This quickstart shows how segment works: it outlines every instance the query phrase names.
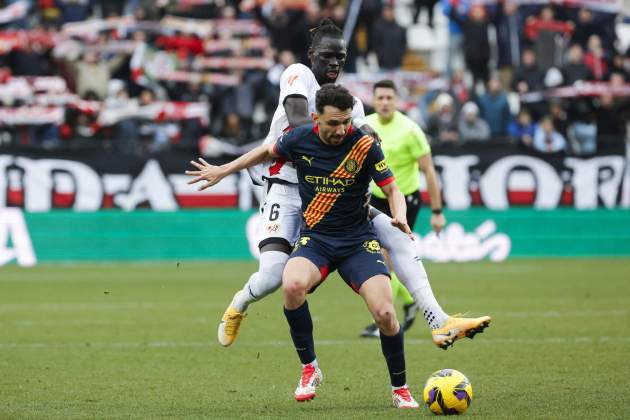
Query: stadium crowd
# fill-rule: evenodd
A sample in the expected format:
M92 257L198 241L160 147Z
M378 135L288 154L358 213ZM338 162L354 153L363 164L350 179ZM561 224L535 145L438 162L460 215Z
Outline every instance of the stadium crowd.
M204 150L215 138L239 147L265 136L278 99L280 73L292 62L306 62L310 31L325 16L343 28L351 7L343 0L277 0L273 1L157 0L0 0L0 146L26 146L46 148L106 147L119 152L139 155L176 147ZM440 10L449 18L448 59L443 71L410 69L406 62L408 30L397 21L395 11L404 6L377 0L363 0L349 45L346 72L359 74L340 80L352 89L352 80L389 77L401 80L404 108L425 129L433 145L455 145L473 142L509 142L544 153L564 152L583 156L624 143L630 111L630 48L621 51L614 26L621 12L614 2L573 1L569 2L440 0L416 0L410 5L414 23L423 21L420 10ZM434 15L429 12L426 26L434 28ZM369 108L371 96L361 97Z

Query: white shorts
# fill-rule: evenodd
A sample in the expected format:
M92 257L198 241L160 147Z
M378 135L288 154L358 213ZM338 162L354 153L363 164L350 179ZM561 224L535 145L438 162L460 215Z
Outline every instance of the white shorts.
M285 240L292 246L297 241L299 234L302 221L301 202L299 194L298 186L293 184L288 185L275 182L271 184L270 188L266 195L261 209L262 213L262 222L263 226L260 245L273 242L272 238L281 238Z

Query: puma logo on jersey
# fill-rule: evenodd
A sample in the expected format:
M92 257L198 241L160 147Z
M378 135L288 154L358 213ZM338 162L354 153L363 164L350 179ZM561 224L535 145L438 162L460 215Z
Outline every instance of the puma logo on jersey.
M301 158L306 161L309 165L310 166L312 166L312 160L315 158L311 157L309 159L309 157L302 155L302 157Z

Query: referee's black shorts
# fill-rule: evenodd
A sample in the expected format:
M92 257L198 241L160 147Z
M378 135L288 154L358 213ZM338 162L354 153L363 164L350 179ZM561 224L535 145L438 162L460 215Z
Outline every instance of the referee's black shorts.
M421 206L421 197L420 192L421 191L417 190L412 193L405 196L406 203L407 207L407 211L406 215L408 224L412 230L416 222L417 217ZM371 205L378 210L390 216L391 217L389 206L387 199L377 198L373 194L370 201L370 205Z

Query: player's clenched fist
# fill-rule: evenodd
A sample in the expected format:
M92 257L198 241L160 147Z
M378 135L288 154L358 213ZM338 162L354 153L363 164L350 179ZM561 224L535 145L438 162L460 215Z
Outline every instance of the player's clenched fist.
M189 162L199 170L197 171L185 171L186 175L194 176L197 177L188 182L188 184L194 184L203 181L207 182L203 185L199 186L197 190L201 191L218 183L225 175L222 167L211 165L202 158L199 158L199 162L193 161Z

